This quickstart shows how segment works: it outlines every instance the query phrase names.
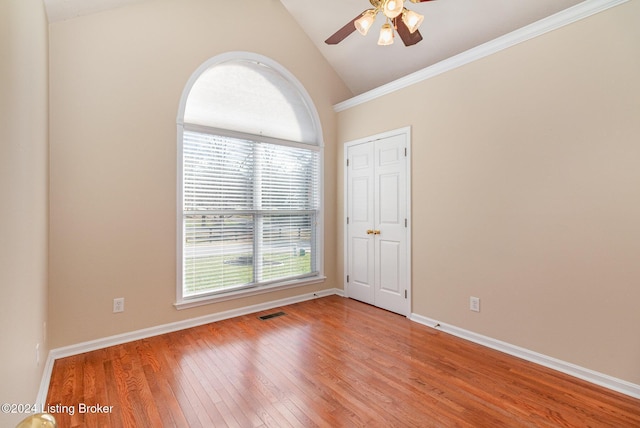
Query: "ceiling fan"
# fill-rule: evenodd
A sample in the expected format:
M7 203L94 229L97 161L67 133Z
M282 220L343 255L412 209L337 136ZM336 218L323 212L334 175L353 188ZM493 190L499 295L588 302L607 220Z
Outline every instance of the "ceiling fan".
M393 43L394 28L406 46L411 46L421 41L422 37L418 29L423 20L423 16L404 7L404 0L369 0L373 8L364 11L346 24L324 42L327 44L338 44L357 29L362 35L366 35L373 23L378 13L382 12L386 22L382 26L378 43L380 45L388 45ZM434 0L409 0L413 3L419 3Z

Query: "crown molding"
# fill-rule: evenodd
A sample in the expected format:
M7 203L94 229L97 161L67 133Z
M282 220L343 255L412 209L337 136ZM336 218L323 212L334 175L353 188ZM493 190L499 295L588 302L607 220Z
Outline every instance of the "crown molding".
M626 2L629 0L587 0L581 3L490 41L401 78L339 103L333 106L335 112L340 112L394 92L425 80L493 54L518 44L573 23Z

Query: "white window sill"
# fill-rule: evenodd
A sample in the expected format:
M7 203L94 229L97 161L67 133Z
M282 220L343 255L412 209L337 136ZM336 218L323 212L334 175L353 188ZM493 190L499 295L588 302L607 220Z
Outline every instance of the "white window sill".
M186 309L209 304L236 299L287 289L324 282L327 277L320 275L314 277L291 281L256 287L237 290L224 293L214 294L190 298L185 298L174 303L174 307L179 310Z

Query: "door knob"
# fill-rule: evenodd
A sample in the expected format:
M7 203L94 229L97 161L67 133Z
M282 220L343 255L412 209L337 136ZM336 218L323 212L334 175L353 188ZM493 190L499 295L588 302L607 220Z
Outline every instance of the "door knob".
M375 234L375 231L370 229L369 228L366 232L368 235L373 234Z
M381 231L380 233L380 230L374 230L373 233L375 235L380 235Z

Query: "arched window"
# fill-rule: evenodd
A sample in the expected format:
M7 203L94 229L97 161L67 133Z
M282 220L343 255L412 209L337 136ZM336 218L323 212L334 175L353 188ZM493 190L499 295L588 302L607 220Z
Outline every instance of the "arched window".
M185 87L178 116L179 177L178 274L178 308L318 281L322 279L322 221L321 188L322 138L317 112L304 88L286 69L269 59L255 54L237 52L214 57L197 70Z

